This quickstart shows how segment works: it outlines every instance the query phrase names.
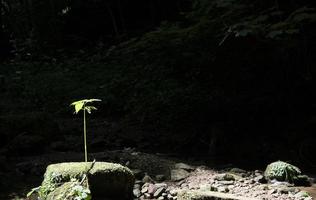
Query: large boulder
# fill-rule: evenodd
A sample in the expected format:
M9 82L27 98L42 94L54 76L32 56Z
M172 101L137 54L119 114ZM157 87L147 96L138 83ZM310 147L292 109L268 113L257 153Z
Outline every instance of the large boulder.
M134 177L131 171L127 168L121 165L112 163L102 162L96 162L94 163L90 162L86 163L82 162L71 162L67 163L62 163L49 165L46 170L40 191L40 194L46 198L51 192L55 191L59 187L64 184L64 188L70 186L64 183L74 181L72 180L82 181L84 177L84 174L87 174L88 181L91 192L93 199L115 198L116 199L129 199L131 196L134 183ZM63 188L59 188L59 190L63 191Z
M301 170L297 167L288 163L281 161L277 161L268 165L264 173L265 180L272 181L270 180L285 181L290 183L294 183L296 185L309 185L310 183L309 179L306 175L302 175Z

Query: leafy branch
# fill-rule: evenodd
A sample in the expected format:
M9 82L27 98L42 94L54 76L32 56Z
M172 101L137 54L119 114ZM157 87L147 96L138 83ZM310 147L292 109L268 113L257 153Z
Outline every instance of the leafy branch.
M97 108L93 106L89 105L86 105L89 103L101 101L100 99L85 99L83 100L76 101L70 104L72 105L70 106L74 106L75 110L74 114L78 114L82 109L83 113L83 117L84 123L83 121L84 127L84 142L85 158L85 162L89 161L88 160L87 151L87 144L86 137L87 139L86 128L86 111L89 114L91 114L92 110L97 110Z

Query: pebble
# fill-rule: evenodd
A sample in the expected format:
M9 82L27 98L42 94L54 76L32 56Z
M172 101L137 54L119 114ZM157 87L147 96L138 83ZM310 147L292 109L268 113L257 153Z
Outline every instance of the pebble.
M162 195L162 194L165 190L165 188L163 187L158 188L154 193L153 196L156 198Z
M138 198L139 197L141 196L141 192L138 188L133 190L133 195Z

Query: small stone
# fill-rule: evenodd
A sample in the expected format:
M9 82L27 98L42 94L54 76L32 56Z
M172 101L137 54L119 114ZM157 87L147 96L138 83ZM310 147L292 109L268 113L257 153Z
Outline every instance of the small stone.
M162 196L161 196L157 199L159 200L163 200L166 199Z
M150 199L151 197L151 195L147 193L144 194L145 199Z
M258 189L263 190L269 190L269 187L266 185L260 185L258 188Z
M254 184L255 182L255 180L251 179L247 180L246 179L244 183L247 184Z
M276 189L272 189L268 191L268 193L269 195L274 194L278 191Z
M234 181L235 179L233 175L229 174L225 174L227 173L223 174L219 174L214 177L215 180L222 181Z
M140 189L137 188L133 190L133 195L138 198L139 197L141 196L141 192Z
M281 194L289 194L290 192L294 193L296 189L296 188L284 186L277 188L277 192Z
M233 185L234 183L234 181L218 181L219 184L226 185Z
M178 191L174 189L172 190L170 190L170 195L175 196L178 194Z
M147 192L148 191L148 187L143 187L141 191L142 194L143 192L143 194Z
M189 172L185 171L187 170L181 169L174 169L172 170L171 171L171 181L179 181L184 179L188 177L189 176Z
M162 187L166 189L167 188L167 184L165 183L156 183L155 186L157 188L161 188Z
M204 185L200 185L200 190L207 191L211 191L211 186L212 188L211 184L202 184Z
M210 191L218 192L216 191L218 191L218 187L215 186L211 186Z
M254 180L255 181L259 183L267 183L267 182L263 175L259 175L255 177Z
M161 196L161 195L165 190L165 188L163 187L161 187L157 189L153 195L156 199L157 197Z
M225 186L220 186L222 187L218 187L218 192L225 193L229 192L229 189Z
M154 184L149 184L147 193L151 194L152 196L154 194L157 188L156 188Z
M297 198L305 198L310 197L309 193L308 193L305 191L301 191L295 194L296 199Z

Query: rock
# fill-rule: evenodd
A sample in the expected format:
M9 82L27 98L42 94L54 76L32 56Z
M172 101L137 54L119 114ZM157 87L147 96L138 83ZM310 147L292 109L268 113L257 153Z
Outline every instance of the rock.
M226 193L230 191L229 190L226 186L221 186L217 188L217 191L222 193Z
M270 189L268 192L269 195L276 193L277 193L277 190L275 189Z
M297 191L296 192L297 189L292 187L282 186L278 188L276 188L278 193L283 194L289 194L291 192L292 193L296 193Z
M223 174L219 174L214 177L214 180L223 181L235 181L235 180L234 176L230 174L225 173Z
M162 195L162 194L165 190L165 188L163 187L161 187L157 189L153 195L153 197L157 198L158 197Z
M255 180L253 179L247 179L249 180L245 180L244 183L247 184L254 184L255 182Z
M83 178L83 174L89 170L88 176L90 189L92 194L94 198L103 197L116 197L116 199L122 199L131 197L132 195L134 183L134 177L131 170L118 164L103 162L95 162L94 164L90 162L86 163L82 162L71 162L67 163L62 163L49 165L46 170L43 181L41 187L41 191L44 192L50 193L51 189L52 189L57 185L68 182L73 178L80 180Z
M255 182L262 183L267 183L267 182L263 175L259 175L255 177L254 180Z
M291 183L293 183L295 178L297 178L298 175L301 175L301 170L297 167L288 163L281 161L276 161L278 162L274 162L268 165L264 173L264 177L268 180L270 181L276 179L274 180L281 181L285 181Z
M139 198L141 196L141 192L139 188L135 188L134 190L133 188L133 193L134 197Z
M174 169L183 169L187 171L191 171L195 170L195 167L189 165L184 163L176 163L174 167L176 168Z
M136 189L138 188L139 189L142 187L140 186L142 185L138 184L135 183L133 188Z
M156 187L154 184L149 184L148 187L148 189L147 193L151 195L153 195L155 192L157 188Z
M212 188L211 184L202 184L204 185L200 185L200 190L203 191L211 191L211 186Z
M299 186L311 186L313 182L313 179L310 178L306 175L299 175L296 177L294 177L293 181L294 185Z
M297 193L294 195L296 198L302 199L310 197L309 193L305 191L301 191Z
M171 171L171 181L179 181L184 179L188 177L189 176L189 172L185 171L187 170L181 169L174 169L172 170Z
M147 193L148 189L148 186L146 186L142 188L141 193L144 193L142 194Z
M174 189L172 191L171 189L169 193L173 196L176 196L178 194L178 190Z
M165 183L156 183L155 186L157 188L161 188L162 187L166 189L167 188L167 184Z
M260 190L265 190L263 191L269 190L269 186L267 185L259 185L258 188Z
M209 192L203 191L194 191L184 190L180 192L179 191L177 198L179 200L257 200L259 199L236 196L231 194L216 192L207 191Z
M218 181L218 184L225 185L233 185L234 183L234 181Z

